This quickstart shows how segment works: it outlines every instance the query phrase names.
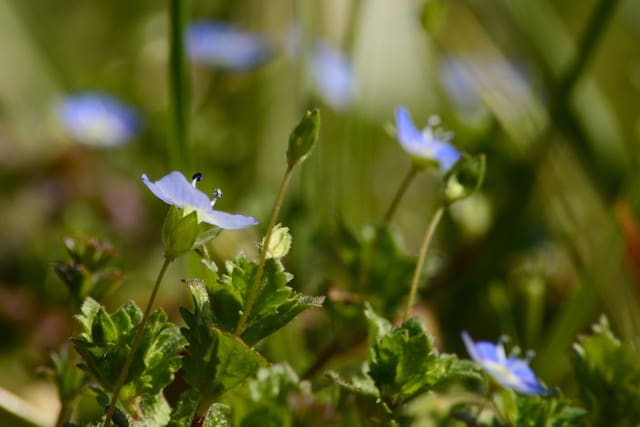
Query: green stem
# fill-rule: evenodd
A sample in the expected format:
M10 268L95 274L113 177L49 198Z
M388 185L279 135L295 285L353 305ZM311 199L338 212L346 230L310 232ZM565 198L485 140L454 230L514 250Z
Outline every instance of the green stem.
M188 112L188 92L189 88L187 64L185 56L185 44L184 37L188 6L188 0L170 0L170 33L169 48L170 52L169 67L170 102L172 118L172 134L170 142L170 153L172 161L178 169L185 169L188 165L188 152L187 148L189 131Z
M258 268L251 287L240 319L235 330L235 335L240 336L244 330L246 324L259 290L267 254L273 229L275 225L284 197L287 188L294 168L294 166L289 165L283 177L271 215L261 249L259 259Z
M445 206L440 206L434 215L429 225L422 244L413 277L407 304L403 318L403 322L409 318L412 308L414 304L420 277L426 256L426 254L435 231L445 210Z
M396 192L392 201L384 215L382 221L376 230L374 239L369 252L363 261L358 278L358 289L362 291L368 278L373 260L382 235L382 230L388 226L411 182L414 178L419 170L419 169L416 165L412 163L411 167L400 184Z
M407 190L409 185L416 175L419 169L416 165L412 163L411 167L398 188L394 197L383 218L381 226L383 227L389 224L392 218L395 213L400 202Z
M126 360L119 377L114 387L112 399L108 408L105 420L103 427L108 427L115 411L116 405L119 398L120 391L125 382L128 372L134 357L135 352L141 338L153 305L154 301L167 268L171 262L171 259L165 258L156 280L155 284L148 302L142 319L138 327Z

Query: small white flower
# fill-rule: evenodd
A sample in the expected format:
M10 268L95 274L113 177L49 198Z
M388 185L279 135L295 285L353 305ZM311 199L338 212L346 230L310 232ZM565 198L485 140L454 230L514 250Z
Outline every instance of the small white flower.
M218 188L214 193L214 198L210 199L205 193L196 188L196 184L202 176L198 174L194 175L193 183L189 183L182 173L174 170L155 182L151 182L145 173L142 176L142 180L154 195L166 203L182 209L185 215L191 212L196 211L198 222L205 222L209 224L217 226L223 229L240 229L255 225L258 223L254 218L241 215L235 215L213 209L213 205L221 197L222 193Z

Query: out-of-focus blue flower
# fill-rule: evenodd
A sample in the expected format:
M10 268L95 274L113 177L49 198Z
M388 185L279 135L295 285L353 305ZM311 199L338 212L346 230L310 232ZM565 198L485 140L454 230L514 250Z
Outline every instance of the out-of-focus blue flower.
M351 63L346 55L334 48L327 41L320 41L315 44L308 60L308 66L313 80L314 88L319 96L329 105L336 110L342 110L348 107L354 99L356 92L356 80L354 71Z
M192 183L189 183L182 173L174 170L157 181L151 183L146 174L142 174L142 180L154 195L166 203L182 209L185 215L193 211L197 212L197 218L199 222L204 222L225 229L240 229L258 224L254 218L241 215L235 215L212 209L216 202L221 196L221 190L215 189L213 199L211 199L204 193L196 188L196 183L201 179L201 174L196 174Z
M397 107L395 115L397 134L398 139L405 151L419 160L436 161L443 172L447 172L460 159L461 154L449 141L452 137L451 133L444 131L436 126L439 124L439 119L436 115L431 117L426 127L421 131L416 128L412 120L410 115L404 107Z
M501 342L495 344L483 341L474 342L467 332L463 331L462 338L467 350L472 359L482 366L495 380L505 387L527 395L545 395L554 394L554 391L544 387L538 380L529 366L529 360L506 355L504 347Z
M58 121L68 135L79 142L95 146L105 146L109 147L122 145L130 141L140 129L140 119L136 110L111 96L101 92L85 92L69 96L58 102L55 107L55 113Z
M187 29L187 52L193 62L215 68L220 68L232 71L244 71L254 68L268 59L271 55L271 50L265 40L257 35L240 30L232 24L206 20L193 22Z

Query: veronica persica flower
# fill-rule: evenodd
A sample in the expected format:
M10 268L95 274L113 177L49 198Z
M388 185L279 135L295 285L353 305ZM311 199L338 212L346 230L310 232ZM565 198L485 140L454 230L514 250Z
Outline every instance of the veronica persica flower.
M254 218L241 215L236 215L212 209L218 199L222 197L222 193L219 189L215 189L212 200L203 192L196 187L197 182L201 180L202 174L195 174L191 183L187 181L183 174L177 171L173 171L163 177L155 182L151 182L148 178L146 174L142 174L142 180L154 195L166 203L182 209L185 215L195 211L199 222L205 222L209 224L217 226L223 229L240 229L258 224Z
M356 82L355 74L351 63L346 55L333 47L327 41L319 41L314 46L308 61L308 65L313 81L314 87L318 94L328 105L337 110L343 110L351 104L355 96Z
M418 130L414 124L408 111L402 107L397 107L395 114L397 137L404 150L419 162L437 162L443 172L447 172L461 157L461 153L449 142L452 136L450 132L446 132L437 127L440 119L436 116L432 116L427 125L422 131Z
M529 359L522 359L512 356L507 356L503 344L500 342L494 344L490 342L480 341L474 342L466 331L462 333L462 339L471 358L475 361L500 384L517 392L528 395L546 395L553 394L554 391L544 387L539 381L529 366Z
M69 96L58 102L55 107L56 118L66 133L75 140L88 145L109 147L122 145L130 141L138 132L140 128L140 118L135 109L111 96L101 92L85 92Z
M232 71L245 71L253 68L261 64L271 56L271 50L263 38L251 33L242 31L231 24L213 21L197 21L188 26L186 39L188 55L193 62L215 68L220 68Z

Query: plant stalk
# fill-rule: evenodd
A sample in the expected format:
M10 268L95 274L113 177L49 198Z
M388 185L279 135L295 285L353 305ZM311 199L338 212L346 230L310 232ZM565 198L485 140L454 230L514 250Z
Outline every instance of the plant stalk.
M188 0L170 0L170 6L170 30L169 49L170 53L169 66L170 104L172 118L171 137L169 145L170 149L171 161L178 169L186 169L188 165L188 152L187 148L189 137L188 102L189 80L185 51L185 42L184 37L188 8Z
M380 243L381 235L382 230L387 227L396 211L410 184L416 175L419 169L416 165L412 163L411 167L401 182L396 192L392 201L384 215L382 221L376 229L374 238L369 252L366 256L361 267L358 279L358 289L363 290L369 275L371 267L377 248Z
M239 321L235 330L235 335L240 336L244 330L247 321L258 294L266 260L266 256L269 246L273 229L275 225L284 197L287 188L295 165L288 166L283 177L271 215L260 252L258 268L248 295L246 303Z
M414 304L420 277L424 264L427 252L433 237L435 231L440 221L445 209L444 205L438 208L429 225L420 249L419 255L411 284L409 296L403 318L403 322L409 318Z
M143 317L138 327L122 370L114 388L112 399L108 408L105 420L103 427L107 427L109 426L114 413L121 389L124 384L136 350L149 317L154 301L167 268L171 262L171 259L165 258L156 280L154 287L144 312Z

